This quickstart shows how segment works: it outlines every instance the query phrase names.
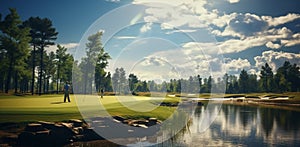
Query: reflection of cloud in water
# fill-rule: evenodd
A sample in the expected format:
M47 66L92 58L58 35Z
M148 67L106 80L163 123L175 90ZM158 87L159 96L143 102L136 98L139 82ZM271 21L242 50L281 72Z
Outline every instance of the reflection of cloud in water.
M223 105L216 119L210 127L204 132L200 133L196 130L201 130L201 114L199 114L204 111L204 107L199 107L196 111L200 113L196 113L193 118L193 124L189 128L192 134L185 134L182 139L185 143L189 145L193 144L196 146L202 145L217 146L228 146L247 145L252 146L273 145L280 144L285 146L289 146L293 145L300 146L300 125L300 118L296 118L300 116L300 112L282 110L267 108L262 108L243 106Z

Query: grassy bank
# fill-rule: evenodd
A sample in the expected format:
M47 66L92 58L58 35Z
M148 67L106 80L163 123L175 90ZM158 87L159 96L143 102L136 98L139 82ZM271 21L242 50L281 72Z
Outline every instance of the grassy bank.
M33 96L29 95L23 96L15 96L9 95L3 96L3 94L0 98L0 123L9 122L30 122L42 120L47 121L61 121L71 119L80 119L82 118L74 98L74 95L71 95L71 103L63 103L63 95L51 95ZM134 100L127 100L127 96L121 97L109 96L105 96L104 99L99 99L100 103L104 105L105 111L109 112L110 115L117 115L129 118L139 118L154 117L158 118L162 120L170 116L175 109L175 108L162 107L158 107L155 105L155 101L162 101L148 98L150 97L134 97ZM93 108L99 107L99 104L91 102L92 104L86 109L89 111L97 111ZM151 110L146 108L155 108L150 111L145 111L140 112L135 110ZM177 99L172 99L168 98L164 101L177 101Z

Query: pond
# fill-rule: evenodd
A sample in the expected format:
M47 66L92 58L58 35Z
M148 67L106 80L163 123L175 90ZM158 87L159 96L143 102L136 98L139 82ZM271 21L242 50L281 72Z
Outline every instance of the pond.
M300 146L300 112L295 110L285 110L278 108L263 107L259 106L237 105L223 104L219 111L218 115L211 125L205 131L201 131L201 113L205 112L205 107L197 107L195 112L192 116L192 122L184 133L178 133L175 140L167 141L157 146L232 146Z
M159 147L178 146L182 147L199 146L300 146L300 113L299 108L286 110L279 107L275 107L243 104L238 105L232 104L222 104L211 108L213 108L209 115L216 114L212 121L205 125L203 123L207 118L202 115L207 112L207 105L194 107L190 123L172 138L162 143L156 144L154 138L154 142L148 142L149 138L144 139L142 138L128 139L131 140L136 140L136 142L126 143L122 145L131 146L148 146ZM93 142L84 142L78 143L75 145L84 146L94 146L103 145L103 141L97 141ZM118 146L118 145L107 142L106 146ZM170 129L165 131L170 131Z

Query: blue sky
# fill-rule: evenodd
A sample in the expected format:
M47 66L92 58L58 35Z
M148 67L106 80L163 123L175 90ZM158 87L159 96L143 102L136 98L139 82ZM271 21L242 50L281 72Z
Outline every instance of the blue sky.
M187 0L183 1L175 0L171 1L165 0L91 0L87 2L72 0L58 1L22 0L0 0L0 11L3 17L8 13L8 8L15 7L24 21L31 16L47 17L51 19L59 34L56 42L65 46L79 59L84 55L84 46L87 36L98 31L104 31L103 42L106 51L111 54L112 60L108 70L112 71L117 67L124 67L128 73L135 72L145 79L165 79L183 77L199 74L205 76L211 75L216 77L221 76L226 72L230 74L237 74L243 69L247 69L249 73L258 74L261 66L266 62L270 64L274 71L286 60L299 65L300 61L300 1L292 0L281 1L267 0L217 0L213 1L203 0ZM55 51L55 45L48 48Z

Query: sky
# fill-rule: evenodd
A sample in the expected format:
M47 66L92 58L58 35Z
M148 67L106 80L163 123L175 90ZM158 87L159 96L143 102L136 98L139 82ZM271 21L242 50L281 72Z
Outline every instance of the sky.
M62 1L50 0L45 1L35 0L0 0L0 11L2 18L9 13L8 8L16 8L22 20L26 20L31 16L47 17L52 20L54 26L59 33L56 43L67 47L78 61L85 56L85 44L88 36L98 31L104 31L102 41L105 51L109 53L112 58L107 70L113 72L115 68L124 67L127 73L136 73L140 79L161 81L176 78L184 78L193 75L220 77L226 73L238 75L243 68L249 73L258 75L262 65L268 63L274 71L286 61L300 65L300 1L294 0L277 1L269 0L171 0L91 0L87 2L76 0L66 0ZM47 50L54 51L57 47L51 46Z

